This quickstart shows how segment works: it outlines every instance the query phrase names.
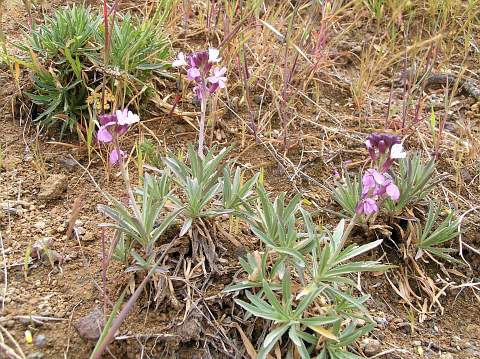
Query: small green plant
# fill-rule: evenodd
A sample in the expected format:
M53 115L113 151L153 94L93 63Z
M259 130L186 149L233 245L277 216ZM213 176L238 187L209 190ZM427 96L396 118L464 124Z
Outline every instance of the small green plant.
M413 206L424 200L431 192L438 183L444 180L445 176L435 176L435 162L433 159L427 162L423 161L419 154L413 154L400 161L400 167L398 175L395 176L395 182L399 188L400 192L400 198L396 201L387 200L385 204L386 209L396 214L401 213L406 206Z
M233 175L231 168L225 167L223 175L223 205L225 209L234 210L237 214L241 214L244 210L248 210L250 207L249 205L254 196L253 190L258 181L260 174L256 174L244 183L243 182L244 175L240 167L236 168Z
M344 247L346 239L351 229L344 230L345 220L340 222L333 234L322 235L318 232L307 210L299 208L299 201L295 197L286 207L284 202L285 194L281 195L270 205L265 204L265 195L260 191L258 200L262 205L258 208L257 221L252 223L252 231L267 247L268 251L251 253L239 261L247 274L246 279L227 288L226 293L247 289L257 289L256 294L248 290L245 292L247 301L236 299L236 303L246 310L251 315L272 321L271 330L259 347L258 358L265 358L275 345L288 333L288 352L293 354L296 350L302 359L314 356L325 358L360 358L348 351L348 347L361 336L369 332L373 327L363 303L367 300L367 296L356 298L352 293L357 284L348 277L358 272L381 271L391 268L376 261L363 261L351 262L352 259L378 246L381 240L360 246L354 244ZM360 318L368 324L361 326L356 321ZM304 228L305 232L298 231L296 224L300 224L300 228ZM302 214L296 218L296 211ZM306 263L310 265L303 268Z
M102 110L102 99L104 108L108 109L111 101L123 105L145 93L151 86L149 82L153 75L153 71L165 65L168 54L167 39L163 36L161 24L163 18L158 10L152 18L141 21L127 13L121 20L117 17L113 22L114 26L109 41L109 56L103 57L103 50L107 43L102 18L89 8L75 5L57 10L52 17L46 17L45 22L37 26L25 36L27 40L23 43L17 43L17 47L24 51L26 59L16 58L17 63L31 68L33 91L28 95L41 110L35 120L45 127L60 123L62 135L66 129L77 130L77 123L84 132L91 126L85 118L89 117L87 102L97 101L95 109ZM101 86L101 81L104 76L108 76L112 79L103 96L97 92ZM110 93L114 94L116 98L110 99ZM108 58L108 64L103 62Z
M142 142L138 144L137 148L138 156L144 160L148 164L157 168L161 168L163 164L161 157L158 154L157 149L153 141L147 138L142 141Z
M354 216L357 205L361 196L362 188L361 182L358 175L352 177L346 172L343 183L342 183L332 190L332 196L335 201L340 205L343 210L345 214L351 218Z
M35 120L40 121L44 126L48 127L60 121L62 133L67 128L73 131L73 126L87 107L85 102L88 95L87 81L91 87L95 84L89 81L86 70L88 53L96 51L92 46L92 41L101 23L101 17L94 15L89 8L74 6L58 10L53 17L46 17L44 24L36 26L26 37L26 44L21 43L16 45L27 54L27 64L33 72L32 77L33 93L28 94L34 103L39 106L42 110Z
M107 71L111 78L112 83L111 87L116 89L117 98L122 102L126 99L134 98L138 94L144 91L144 87L150 87L148 81L152 76L154 70L162 69L166 65L166 60L169 55L167 39L163 35L163 28L157 24L162 23L158 12L154 17L141 20L132 16L128 13L121 19L116 18L114 24L111 35L111 44L107 67ZM98 66L103 66L103 60L100 53L95 53L90 58L92 62ZM106 41L104 32L97 32L97 43L102 44Z
M437 223L440 212L439 208L435 209L432 203L430 203L429 210L427 215L425 224L423 226L419 224L416 225L416 235L418 251L414 259L419 259L426 253L452 263L462 263L449 254L456 251L455 249L442 247L443 244L450 242L461 234L459 227L461 220L461 218L454 219L454 212L450 210L445 219L434 228L435 224Z
M388 172L382 169L383 173L370 169L367 170L361 180L358 175L353 178L346 174L342 183L332 190L332 197L341 207L344 214L352 218L358 210L374 213L378 211L379 207L378 203L382 203L388 215L394 216L402 214L407 207L412 207L422 202L431 192L437 184L446 177L437 175L434 179L435 171L435 162L433 159L427 162L424 161L419 154L409 154L399 160L399 169L391 168ZM371 194L372 198L365 197L371 189L372 185L376 186ZM393 159L387 159L386 163L390 167L393 163ZM386 194L389 195L382 199L376 198ZM382 187L375 181L383 181ZM363 202L364 209L360 208L359 204ZM393 187L389 194L390 186Z
M137 195L141 198L139 206L140 214L140 219L135 215L130 213L129 209L121 202L109 196L113 206L99 205L99 210L115 222L111 224L105 224L102 226L117 229L114 248L114 259L120 260L128 264L132 256L135 262L130 270L135 271L142 270L149 271L157 259L156 244L160 237L175 221L181 209L169 212L165 207L170 195L169 190L169 179L167 175L163 175L158 179L147 174L144 179L144 184L142 189L137 190ZM139 249L142 251L138 254Z
M185 208L181 215L185 217L183 226L180 232L180 236L184 235L190 230L196 219L207 217L213 217L232 212L212 203L214 199L222 190L222 183L220 180L224 165L222 162L230 150L224 147L216 156L214 153L215 149L210 149L204 159L194 150L193 146L189 146L188 151L190 166L184 163L183 159L180 157L171 156L164 159L165 166L171 171L173 180L177 185L181 192L185 202L178 198L172 198L172 200L178 207Z

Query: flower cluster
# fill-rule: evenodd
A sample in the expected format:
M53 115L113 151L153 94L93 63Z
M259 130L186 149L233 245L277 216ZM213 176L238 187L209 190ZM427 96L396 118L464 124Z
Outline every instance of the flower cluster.
M172 64L173 67L188 67L187 72L187 77L189 81L194 81L196 84L194 91L196 95L200 100L205 99L208 94L213 94L218 88L225 89L227 80L226 75L226 67L213 67L213 64L217 63L221 60L218 49L211 48L207 51L197 52L187 56L185 56L183 52L178 53L178 57Z
M389 134L371 134L366 141L365 144L369 152L371 158L372 164L377 166L381 172L386 172L393 163L395 159L405 158L406 154L403 149L400 138L398 136Z
M387 172L396 159L405 158L406 154L404 151L399 137L394 135L384 134L371 134L365 143L370 155L373 168L367 169L362 179L362 195L356 209L357 214L363 214L370 215L378 212L380 203L387 198L394 200L398 200L400 196L400 191Z
M115 147L111 152L109 158L110 163L113 165L117 164L120 160L126 156L125 152L120 149L118 145L118 137L125 133L132 124L139 122L139 116L126 109L122 110L117 110L114 114L108 115L103 115L99 116L100 127L97 133L97 141L104 143L113 143Z

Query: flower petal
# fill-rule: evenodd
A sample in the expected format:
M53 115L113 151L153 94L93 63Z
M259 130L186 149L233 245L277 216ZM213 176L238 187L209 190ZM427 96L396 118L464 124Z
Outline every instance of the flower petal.
M111 133L107 130L108 125L105 125L100 127L97 133L97 137L98 141L105 143L108 143L112 141L113 139L113 137Z
M398 187L395 184L391 183L390 184L386 186L386 192L389 197L393 200L398 200L400 196L400 192Z
M406 153L403 148L402 144L398 143L392 145L390 153L390 158L395 159L399 159L404 158L406 157Z
M218 62L222 59L218 57L220 52L218 49L214 48L210 48L208 51L208 62L212 62L213 63Z
M187 62L186 62L184 53L182 52L181 51L178 55L178 58L172 62L172 66L174 67L187 66Z
M112 150L109 156L109 161L111 165L115 165L119 163L120 158L125 158L126 156L125 152L121 150L117 150L115 149L113 150Z

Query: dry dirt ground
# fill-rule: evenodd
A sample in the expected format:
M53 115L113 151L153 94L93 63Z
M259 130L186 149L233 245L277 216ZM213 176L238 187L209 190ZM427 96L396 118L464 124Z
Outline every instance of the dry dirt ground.
M1 293L4 305L0 314L0 325L14 337L28 358L87 358L95 343L81 337L75 327L79 320L103 305L99 289L101 285L101 232L97 226L105 220L95 207L103 201L86 173L70 156L87 168L96 182L118 196L122 195L120 179L113 173L107 181L102 161L96 158L89 165L87 156L75 147L49 143L49 138L36 139L35 127L21 119L19 101L15 101L16 87L7 70L0 70L0 141L3 163L0 175L1 230L3 239ZM480 303L470 288L448 289L440 299L445 311L429 314L423 322L419 324L417 313L411 310L392 289L385 276L365 276L362 280L362 290L373 295L368 305L378 325L372 336L380 341L379 358L480 358ZM147 307L144 300L140 301L122 327L115 343L111 345L112 354L119 358L186 358L223 357L221 343L230 337L232 346L239 346L238 356L243 352L241 341L234 325L232 297L220 298L210 303L205 297L195 303L198 308L181 325L184 303L169 302L157 309ZM364 154L360 133L355 144L341 130L329 132L311 124L301 129L313 136L303 144L308 148L316 149L315 137L322 138L326 133L337 144L325 151L333 161L325 161L314 153L305 168L316 183L303 179L296 182L305 196L316 200L323 206L332 206L328 192L317 184L332 183L332 173L341 160ZM242 163L253 168L265 167L268 188L273 192L296 190L265 146L253 142L235 153L242 153ZM172 148L184 148L187 143L195 140L195 133L180 119L170 119L164 116L146 124L158 138ZM19 1L12 1L3 18L3 26L8 36L19 36L19 24L25 24L25 14ZM120 267L109 267L107 284L113 302L130 278ZM28 247L46 240L53 254L53 265L46 259L34 259L25 271L25 254ZM472 202L460 205L465 210L471 203L478 204L478 160L471 167L465 166L462 176L469 176L474 184L462 193ZM345 95L325 86L325 105L336 103L330 111L331 116L343 119L349 110L341 105ZM77 223L78 239L67 239L65 233L73 204L80 197L83 202ZM226 278L210 278L209 293L214 296L229 283L238 264L234 255L229 255L229 265L232 269ZM466 251L466 257L472 266L465 278L453 276L449 279L458 283L480 279L480 258ZM471 223L464 237L466 242L476 247L480 245L478 225ZM240 144L240 136L233 131L224 131L221 141ZM331 122L326 114L319 117L312 114L310 120L328 127ZM443 162L440 168L454 175L451 163ZM472 130L478 131L480 118L472 118ZM28 329L33 335L33 343L27 343L24 335ZM456 192L454 184L446 183L446 188ZM325 215L325 223L333 223L334 218ZM387 245L382 249L388 253L393 250ZM4 343L12 345L3 332ZM473 102L460 97L470 107ZM390 255L392 263L400 259ZM440 272L439 276L446 278L447 272ZM291 158L299 159L294 150ZM354 128L353 122L345 125ZM371 257L382 255L381 251Z

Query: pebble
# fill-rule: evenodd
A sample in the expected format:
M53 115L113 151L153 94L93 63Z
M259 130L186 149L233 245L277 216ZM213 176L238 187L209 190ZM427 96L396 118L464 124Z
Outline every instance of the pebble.
M16 322L12 319L11 319L9 320L8 320L3 324L5 328L10 328L14 327L15 323Z
M45 229L46 225L46 223L42 221L40 221L36 223L35 222L34 226L36 229L41 230Z
M374 321L381 327L384 327L388 326L388 322L389 323L387 319L383 317L373 317Z
M44 354L41 352L35 352L28 354L26 357L26 359L42 359L44 358Z
M102 310L98 307L96 307L86 316L79 319L74 325L75 328L81 337L88 340L97 340L100 336L104 323L103 314Z
M365 355L369 357L376 355L381 352L381 344L378 340L370 338L366 338L361 342L361 346Z
M75 230L77 234L77 235L82 236L86 233L86 230L82 227L76 227Z
M68 186L68 177L63 174L54 174L47 178L42 184L38 195L39 199L44 200L51 200L59 198L66 190Z
M449 353L444 353L440 355L439 358L440 359L454 359L454 358L453 354Z
M87 232L81 239L86 242L90 242L95 240L95 236L93 232Z
M36 346L40 347L41 348L46 346L47 342L46 337L43 335L37 335L34 340Z

